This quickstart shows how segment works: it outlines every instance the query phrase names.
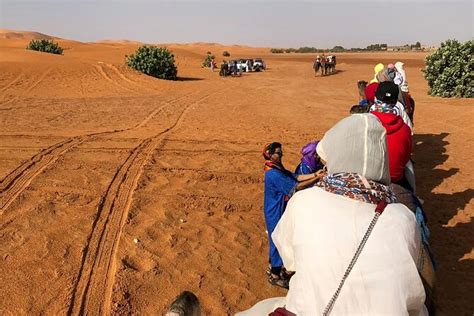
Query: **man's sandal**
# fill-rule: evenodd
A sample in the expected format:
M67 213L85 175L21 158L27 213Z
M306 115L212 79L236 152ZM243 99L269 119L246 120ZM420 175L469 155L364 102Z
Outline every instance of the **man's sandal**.
M289 271L285 268L283 266L280 275L282 277L285 279L289 280L295 273L294 271ZM271 265L269 265L266 270L266 273L269 278L271 274Z
M280 275L285 279L290 280L291 278L295 273L294 271L289 271L285 268L283 267L281 271L281 274Z
M270 273L269 277L268 275L268 280L270 284L282 287L286 289L289 289L289 279L286 279L280 276Z

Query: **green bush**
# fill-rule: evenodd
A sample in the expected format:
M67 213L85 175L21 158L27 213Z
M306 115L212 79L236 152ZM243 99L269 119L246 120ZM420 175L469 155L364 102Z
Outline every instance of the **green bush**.
M429 94L434 96L449 97L465 97L470 98L474 97L474 88L472 82L472 70L474 65L472 58L474 47L474 41L470 40L462 44L455 40L448 40L442 43L440 48L426 58L426 66L423 72L429 86Z
M272 53L278 54L283 53L284 53L284 49L275 48L271 48L270 51Z
M166 48L145 45L140 47L139 47L135 53L126 57L126 64L130 67L147 75L161 79L172 80L177 80L177 68L175 64L174 55Z
M215 57L211 52L207 52L206 58L204 60L202 64L202 67L209 68L210 68L211 64L211 61L216 58Z
M39 40L31 40L27 47L26 48L30 50L32 50L49 53L54 54L59 54L59 55L63 54L63 48L61 48L58 44L51 40L48 40L43 39Z
M231 56L229 52L228 51L224 51L222 55L225 57L230 57Z

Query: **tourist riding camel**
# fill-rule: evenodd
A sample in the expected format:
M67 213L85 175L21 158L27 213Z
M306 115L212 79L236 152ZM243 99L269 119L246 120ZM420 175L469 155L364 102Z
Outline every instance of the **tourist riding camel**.
M326 58L325 70L326 74L334 73L335 72L336 62L336 56L332 55L331 55Z
M404 105L408 115L412 123L414 122L415 102L409 93L409 89L403 62L398 61L394 65L397 71L396 78L395 76L394 83L398 85L400 89L399 99L398 100Z
M390 187L389 163L386 142L386 130L373 114L357 114L343 119L327 132L317 147L318 154L327 165L328 175L314 187L296 193L290 200L286 210L271 236L285 265L289 270L296 271L289 284L290 288L286 296L264 300L247 311L237 314L241 316L256 315L267 315L278 308L281 315L357 315L428 315L425 305L425 292L418 270L422 248L420 231L414 214L405 206L398 203Z
M372 84L380 83L388 81L393 82L399 87L399 91L398 102L403 106L404 110L407 114L410 119L410 123L405 122L412 127L413 124L414 110L415 103L408 90L408 84L406 80L406 76L404 68L404 64L402 62L398 62L395 64L390 64L384 68L382 64L378 64L374 69L376 72L381 66L383 67L375 76L374 80L371 81L371 85Z
M404 123L402 118L397 114L394 107L397 102L399 93L398 86L391 82L383 82L378 87L376 94L377 100L384 102L377 104L371 113L379 119L386 130L387 134L387 143L391 182L398 184L410 190L412 190L405 177L404 172L406 164L409 162L412 152L412 137L410 127Z
M398 115L403 119L404 123L408 125L413 135L413 125L411 120L405 109L404 105L398 101L398 95L396 100L390 99L379 100L375 94L375 103L371 106L370 111L374 111L377 108L390 108L392 112ZM377 86L377 90L379 90L381 85L394 85L396 86L393 82L389 81L384 81Z
M325 68L326 60L323 53L323 55L322 57L318 55L313 64L313 68L316 76L319 71L321 71L321 76L324 76L325 74Z
M377 64L374 68L374 78L368 83L371 83L378 82L377 78L377 74L384 69L384 65L381 63Z

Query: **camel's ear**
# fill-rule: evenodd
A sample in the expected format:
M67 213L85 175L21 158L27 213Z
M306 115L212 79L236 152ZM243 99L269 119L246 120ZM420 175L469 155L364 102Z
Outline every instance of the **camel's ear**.
M195 294L191 292L187 291L183 291L180 295L176 297L176 298L171 305L166 315L173 316L201 316L201 310L199 301Z
M357 83L357 84L360 90L361 88L365 89L366 85L367 87L368 82L363 80L359 80Z

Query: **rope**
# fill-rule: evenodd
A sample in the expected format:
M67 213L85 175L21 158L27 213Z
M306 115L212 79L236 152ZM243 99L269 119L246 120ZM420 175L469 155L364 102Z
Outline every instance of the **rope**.
M323 312L323 316L328 316L332 310L333 307L337 299L346 280L354 266L362 251L376 223L379 217L382 213L387 205L387 203L382 200L377 205L375 210L375 214L354 255L341 280L337 289L328 303Z

